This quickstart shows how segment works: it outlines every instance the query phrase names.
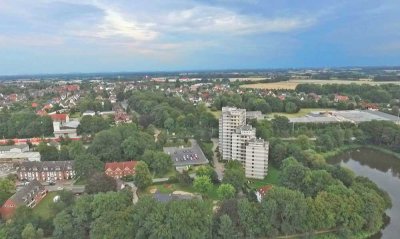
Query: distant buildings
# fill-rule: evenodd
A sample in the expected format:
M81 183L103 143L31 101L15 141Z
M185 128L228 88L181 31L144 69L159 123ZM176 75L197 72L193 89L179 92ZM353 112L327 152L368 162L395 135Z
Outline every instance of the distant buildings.
M249 125L246 125L246 110L232 107L223 107L221 116L219 122L219 149L223 160L236 160L241 162L245 170L245 174L247 178L264 179L268 171L268 162L269 144L262 139L256 139L256 130Z
M133 175L136 173L135 170L137 163L137 161L127 161L123 162L116 162L106 163L105 166L105 174L116 179L119 179L125 176L128 176Z
M38 181L34 180L24 187L18 191L5 202L1 207L0 212L3 218L10 218L19 206L26 206L32 208L34 207L46 196L47 192L42 184Z
M45 182L65 180L71 179L75 176L74 161L44 161L42 162L22 162L17 171L17 175L19 180L24 181L31 181L35 180Z

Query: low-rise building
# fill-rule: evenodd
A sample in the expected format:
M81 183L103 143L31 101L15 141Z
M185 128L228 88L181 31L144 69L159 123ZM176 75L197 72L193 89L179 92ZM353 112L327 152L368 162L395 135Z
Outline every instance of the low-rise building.
M0 162L3 163L12 163L28 161L40 161L41 157L39 152L31 152L27 151L29 152L8 152L0 153Z
M78 122L80 121L71 121L67 122L53 122L54 135L56 138L61 137L66 137L73 138L77 137L77 129L80 123Z
M181 172L185 170L188 170L190 166L203 165L210 163L197 143L196 140L190 140L191 144L191 147L164 147L164 152L170 156L173 163L177 171Z
M60 114L54 113L56 114L49 114L49 115L53 121L54 122L60 122L62 123L69 122L69 115L67 114Z
M9 152L12 153L17 153L28 152L29 150L29 145L27 144L21 144L17 145L0 145L0 154Z
M19 180L34 181L32 180L43 181L52 181L67 180L71 179L75 176L74 161L55 161L33 162L22 162L17 170L17 175Z
M19 206L26 206L32 208L34 207L46 196L47 192L42 184L39 181L35 180L28 184L18 191L5 202L2 206L0 210L2 217L7 219L11 217L15 211Z
M121 178L125 176L133 175L137 172L135 170L137 163L137 161L127 161L123 162L116 162L106 163L105 166L105 174L116 179L117 179Z

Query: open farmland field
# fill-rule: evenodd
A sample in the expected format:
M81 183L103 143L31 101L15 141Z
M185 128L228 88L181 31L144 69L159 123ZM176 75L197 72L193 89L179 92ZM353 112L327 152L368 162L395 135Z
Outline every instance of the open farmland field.
M244 88L263 89L276 90L281 89L285 89L294 90L298 84L306 84L304 83L313 84L353 84L351 83L358 84L366 84L373 85L388 84L390 83L400 85L400 82L396 82L392 81L390 82L382 81L384 82L364 81L357 81L353 80L349 81L345 80L312 80L296 79L295 79L287 81L270 83L260 83L243 85L240 87Z

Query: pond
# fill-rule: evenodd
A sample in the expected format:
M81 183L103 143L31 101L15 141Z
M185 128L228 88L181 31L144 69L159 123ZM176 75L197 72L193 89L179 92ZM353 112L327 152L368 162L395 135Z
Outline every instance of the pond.
M367 177L378 185L382 189L386 191L390 196L393 204L392 208L388 209L386 213L388 217L384 226L379 233L369 238L372 239L387 239L400 238L400 160L394 156L375 150L366 148L356 150L352 150L342 154L329 160L330 163L335 164L339 164L352 170L358 175Z

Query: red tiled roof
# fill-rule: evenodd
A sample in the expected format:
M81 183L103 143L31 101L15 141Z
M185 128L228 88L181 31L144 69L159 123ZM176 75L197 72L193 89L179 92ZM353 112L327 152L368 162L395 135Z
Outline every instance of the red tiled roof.
M53 114L49 116L51 117L53 121L66 121L68 115L66 114Z
M136 167L137 161L126 161L124 162L118 162L106 163L105 166L105 170L112 169L110 170L114 171L118 168L122 170L126 169L124 168L134 169Z
M268 185L264 186L259 189L258 190L258 191L261 195L262 197L266 195L267 192L273 188L273 186L271 185Z

